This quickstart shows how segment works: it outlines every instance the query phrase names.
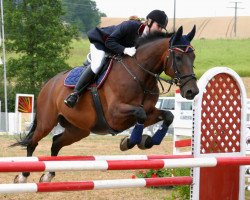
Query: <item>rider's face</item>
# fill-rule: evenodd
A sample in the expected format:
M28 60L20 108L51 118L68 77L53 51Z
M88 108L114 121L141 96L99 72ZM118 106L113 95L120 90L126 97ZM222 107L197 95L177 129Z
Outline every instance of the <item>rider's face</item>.
M154 22L151 27L151 31L153 32L157 31L155 32L161 32L162 31L162 27L156 22Z
M151 24L151 20L150 18L147 22L147 26L148 24L146 32L148 34L150 31L151 33L156 31L157 32L161 32L162 31L162 27L156 22L154 21L149 31L149 25Z

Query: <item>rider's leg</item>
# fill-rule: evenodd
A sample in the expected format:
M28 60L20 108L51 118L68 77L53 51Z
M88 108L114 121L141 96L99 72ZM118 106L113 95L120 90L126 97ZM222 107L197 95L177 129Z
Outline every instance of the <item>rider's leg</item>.
M90 82L94 77L100 70L101 66L105 56L105 52L96 48L93 44L90 44L90 49L92 61L91 62L91 67L89 67L83 72L74 89L74 92L69 95L64 101L67 106L71 108L73 108L77 102L79 97L83 91L89 84Z

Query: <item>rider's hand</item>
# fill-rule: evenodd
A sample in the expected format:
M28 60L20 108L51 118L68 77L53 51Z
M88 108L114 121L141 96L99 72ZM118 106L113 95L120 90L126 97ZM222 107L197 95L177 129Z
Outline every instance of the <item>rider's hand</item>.
M123 53L132 57L133 56L134 56L136 52L136 48L134 47L130 47L132 48L125 48Z

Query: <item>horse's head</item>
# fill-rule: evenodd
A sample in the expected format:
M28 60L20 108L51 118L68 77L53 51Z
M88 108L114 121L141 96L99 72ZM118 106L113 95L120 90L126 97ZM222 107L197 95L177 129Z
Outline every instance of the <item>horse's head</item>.
M199 92L199 90L197 86L196 79L193 69L194 65L193 66L195 57L194 50L190 43L192 40L194 36L196 31L196 27L194 26L191 32L186 35L181 35L183 34L183 30L182 25L177 31L171 38L169 42L169 51L170 51L168 59L166 66L172 66L170 67L166 67L164 72L168 75L172 77L175 82L180 88L182 97L183 97L187 99L193 99Z

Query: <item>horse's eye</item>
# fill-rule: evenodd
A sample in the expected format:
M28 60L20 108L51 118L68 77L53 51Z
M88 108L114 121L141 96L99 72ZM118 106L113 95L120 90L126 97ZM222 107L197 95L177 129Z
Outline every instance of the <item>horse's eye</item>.
M177 61L181 61L182 59L180 55L176 55L176 59Z

